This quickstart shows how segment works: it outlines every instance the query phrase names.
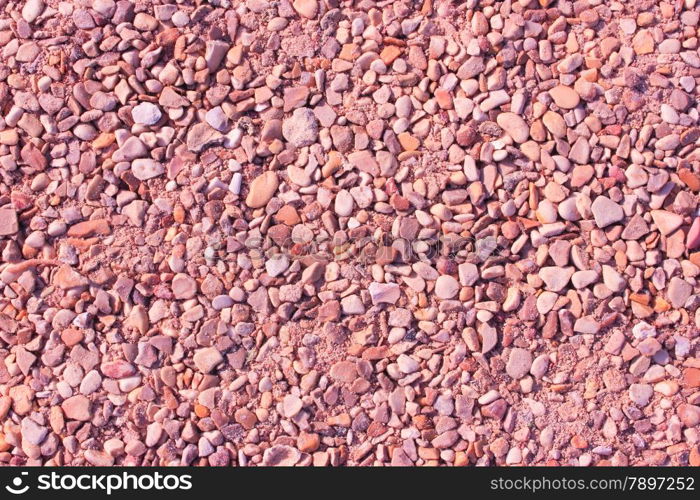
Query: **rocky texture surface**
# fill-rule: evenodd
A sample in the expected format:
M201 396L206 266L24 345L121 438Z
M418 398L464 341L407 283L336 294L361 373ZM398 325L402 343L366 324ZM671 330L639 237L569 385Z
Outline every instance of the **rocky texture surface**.
M698 82L700 67L697 1L512 0L353 2L339 0L85 1L3 1L0 32L0 463L8 465L555 465L699 465L700 375L700 264Z

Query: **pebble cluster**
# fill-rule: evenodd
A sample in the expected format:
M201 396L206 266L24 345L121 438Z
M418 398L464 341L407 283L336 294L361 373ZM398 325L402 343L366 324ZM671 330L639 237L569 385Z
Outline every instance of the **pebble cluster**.
M700 115L696 99L700 77L700 9L695 0L274 0L8 0L0 3L0 465L576 465L700 465Z

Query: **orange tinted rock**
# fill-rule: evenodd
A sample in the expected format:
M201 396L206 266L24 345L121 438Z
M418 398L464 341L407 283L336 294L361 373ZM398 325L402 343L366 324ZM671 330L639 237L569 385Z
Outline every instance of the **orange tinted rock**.
M401 54L401 50L398 46L389 45L384 47L380 54L381 60L388 66L392 64Z

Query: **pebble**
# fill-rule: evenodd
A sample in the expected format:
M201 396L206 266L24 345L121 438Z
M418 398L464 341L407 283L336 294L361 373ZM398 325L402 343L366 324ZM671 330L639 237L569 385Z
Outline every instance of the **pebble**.
M150 126L154 125L162 118L162 114L158 106L148 102L142 102L132 108L132 117L135 123Z
M252 181L249 187L249 191L245 201L246 205L251 208L260 208L265 206L270 201L277 191L279 184L279 180L276 172L267 170L261 174Z
M282 129L282 133L285 139L295 147L299 148L313 144L316 140L318 136L318 122L312 110L308 108L299 108L293 111L291 116L283 121Z
M12 235L16 234L19 230L19 223L16 211L11 208L7 207L2 207L0 210L0 236L5 236Z
M506 371L509 376L514 379L520 379L526 375L531 369L533 362L532 354L527 350L520 348L513 348L510 352L506 366Z
M373 282L369 286L368 288L373 304L386 303L391 304L395 304L399 299L401 292L398 284L392 283L387 283L389 284Z
M596 225L600 228L604 228L610 225L621 221L624 217L623 209L615 202L604 196L596 197L591 206L591 211L595 220Z
M131 165L131 170L135 178L141 181L144 181L158 177L164 174L165 170L164 166L160 163L150 159L140 158L134 160Z
M545 282L547 289L554 292L558 292L564 289L568 284L570 279L574 273L574 269L570 267L568 268L562 268L553 266L551 267L542 267L539 272L539 277Z
M653 395L653 389L651 385L645 384L632 384L629 389L629 397L632 402L638 406L643 407L648 405Z
M91 419L90 402L87 397L80 395L76 395L68 398L60 404L63 411L67 419L82 421L87 421Z
M210 373L220 364L222 363L224 359L220 352L215 347L210 347L206 348L203 348L196 351L192 359L198 371L205 374Z
M27 0L22 9L21 13L24 20L28 23L33 23L43 12L45 8L45 4L43 0Z
M580 97L573 88L562 85L558 85L548 91L550 95L558 107L564 109L573 109L580 103Z
M459 282L453 277L448 275L443 275L438 277L435 284L435 293L439 298L444 299L451 299L456 296L459 291L460 287Z
M670 234L680 227L683 223L683 217L677 214L663 210L653 210L649 212L655 224L662 235L666 236Z
M497 116L497 123L516 143L523 143L529 139L529 127L522 117L514 113L502 113Z

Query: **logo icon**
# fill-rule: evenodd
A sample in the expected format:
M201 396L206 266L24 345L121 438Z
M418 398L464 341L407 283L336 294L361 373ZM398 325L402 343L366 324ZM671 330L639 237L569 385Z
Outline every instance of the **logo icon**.
M12 481L12 486L8 485L5 486L6 490L11 493L16 495L20 495L26 493L29 489L29 484L22 487L23 481L22 477L15 477ZM21 472L21 476L28 476L28 472Z

